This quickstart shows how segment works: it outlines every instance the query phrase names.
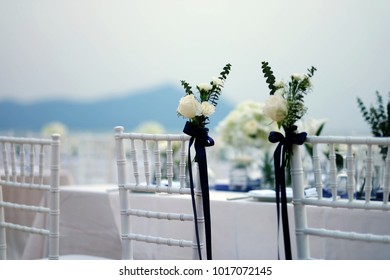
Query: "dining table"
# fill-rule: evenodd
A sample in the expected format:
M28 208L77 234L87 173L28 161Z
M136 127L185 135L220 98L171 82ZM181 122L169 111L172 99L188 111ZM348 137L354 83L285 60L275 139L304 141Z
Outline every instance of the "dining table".
M278 229L276 205L274 201L254 197L245 192L238 192L210 190L210 198L213 260L275 260L279 258L284 259L282 231ZM118 187L114 184L92 184L88 185L70 185L60 187L60 255L89 255L113 259L121 259L120 219ZM337 228L349 227L358 232L368 227L375 233L390 232L390 219L385 212L377 211L338 209L326 209L307 207L307 213L309 220L313 225ZM313 257L323 259L390 259L390 245L331 239L319 239L312 237L310 243ZM188 212L192 210L190 198L181 195L171 196L160 194L134 192L129 195L129 203L141 208L146 204L153 207L163 206L169 209L185 208ZM153 244L138 242L134 242L134 259L189 259L191 255L191 249L185 248L171 248L164 250L158 248ZM20 251L13 255L21 259L36 259L44 257L46 249L45 240L38 236L29 236L25 242L24 248L16 247ZM135 220L133 227L150 234L157 233L162 234L179 233L184 235L190 234L193 229L193 224L185 228L162 224L157 227L153 226L147 221ZM293 258L296 258L293 203L288 203L289 226ZM41 216L36 216L33 225L41 225L47 221Z

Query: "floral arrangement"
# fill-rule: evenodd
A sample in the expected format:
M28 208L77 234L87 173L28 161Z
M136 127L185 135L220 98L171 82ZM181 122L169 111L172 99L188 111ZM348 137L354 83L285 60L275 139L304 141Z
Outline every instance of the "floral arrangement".
M204 127L208 124L210 116L215 112L215 108L225 81L231 69L231 64L227 64L223 69L223 70L218 77L213 77L210 83L202 83L197 85L196 87L199 93L199 97L195 96L190 85L185 81L181 79L181 83L185 90L186 95L180 99L179 104L177 110L178 115L188 119L191 123L197 127Z
M160 134L166 133L166 131L163 125L158 122L154 121L144 121L146 122L141 122L135 129L135 131L141 133Z
M206 126L209 122L209 117L215 112L215 108L225 81L231 69L231 65L227 64L223 69L219 77L213 77L210 83L203 83L196 86L199 93L198 97L195 96L190 85L182 79L181 83L185 90L185 96L180 99L179 104L176 111L178 115L188 119L184 127L183 132L191 137L188 147L188 165L189 177L193 208L194 217L196 217L197 210L195 206L195 195L191 163L190 151L193 142L196 154L194 160L198 163L199 173L199 178L202 195L205 226L206 254L208 260L212 259L211 232L211 222L210 210L208 174L206 148L214 145L214 140L208 136L208 129ZM194 218L198 248L199 259L202 259L198 230L198 224Z
M390 100L385 108L382 97L377 90L376 92L377 109L372 104L368 109L360 98L357 99L358 106L360 110L365 121L369 124L371 129L371 133L376 137L390 137ZM387 147L381 147L380 152L385 159L387 152ZM389 99L390 99L390 92L389 94Z
M61 135L61 138L65 138L68 133L68 129L66 125L60 122L59 122L53 121L55 122L50 122L45 124L42 129L42 133L43 135L48 137L52 135L53 133L57 133Z
M277 123L279 127L283 127L285 130L293 127L298 120L302 118L307 111L307 108L304 104L304 97L312 88L311 79L317 69L313 66L309 69L307 74L292 74L289 82L285 83L282 81L276 81L270 66L269 66L268 62L262 62L262 70L270 91L270 97L266 100L264 108L264 113Z
M268 138L271 143L279 143L276 148L274 154L275 189L277 208L281 207L280 214L278 210L278 220L281 215L283 226L283 232L285 252L286 259L292 259L290 238L289 235L287 206L286 183L289 184L289 176L286 181L286 174L288 177L290 173L285 170L286 167L290 168L290 161L293 145L301 145L305 143L307 134L306 132L296 133L297 127L296 122L302 118L308 110L304 103L304 96L313 88L310 80L316 71L316 67L311 67L306 74L292 74L289 82L276 81L268 62L262 61L262 70L270 91L270 97L266 100L264 108L264 113L277 123L278 127L284 127L285 136L278 132L272 131Z
M362 114L365 121L370 125L372 134L376 137L386 137L390 136L390 121L389 117L390 113L390 102L389 100L385 108L382 97L377 90L376 94L377 108L372 105L368 108L364 105L363 101L358 97L357 100L358 106ZM390 92L389 97L390 99Z
M308 135L313 135L317 136L321 135L322 132L325 125L327 121L326 119L317 119L311 118L304 122L301 122L301 125L298 125L298 127L301 127L301 131L306 131ZM304 145L307 151L312 158L313 155L313 145L310 143L305 143Z
M248 100L238 104L235 109L228 114L218 125L216 129L220 136L222 141L229 146L240 149L247 147L253 147L258 148L263 147L265 143L272 126L270 127L271 119L264 115L263 108L265 104Z

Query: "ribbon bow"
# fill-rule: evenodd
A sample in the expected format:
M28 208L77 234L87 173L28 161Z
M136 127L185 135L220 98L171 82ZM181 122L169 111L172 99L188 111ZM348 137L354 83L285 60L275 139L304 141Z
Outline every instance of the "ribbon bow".
M205 147L214 146L214 141L208 134L209 129L205 127L200 127L196 126L192 123L187 121L183 131L185 133L191 137L188 149L188 163L190 183L192 199L192 204L194 215L195 226L197 243L198 243L198 249L199 259L202 259L197 220L197 213L196 209L193 179L191 164L190 148L194 142L194 145L196 154L195 157L195 161L198 162L199 169L199 173L203 203L203 209L205 221L206 252L208 261L212 259L211 238L211 228L210 205L209 192L208 175L207 160Z
M280 217L280 210L282 215L283 232L284 242L285 256L288 261L292 259L288 218L287 205L286 185L285 172L285 167L289 164L289 160L292 152L292 144L302 145L305 141L307 136L307 132L297 133L295 132L298 127L294 126L289 129L285 129L286 133L286 136L278 132L272 131L267 139L273 143L279 143L274 153L275 184L278 230L278 237L279 239ZM278 260L279 258L279 248L278 250Z

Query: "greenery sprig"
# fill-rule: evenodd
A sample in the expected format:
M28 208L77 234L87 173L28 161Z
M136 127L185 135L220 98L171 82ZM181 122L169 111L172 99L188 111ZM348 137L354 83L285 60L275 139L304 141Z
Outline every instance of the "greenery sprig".
M390 100L387 104L385 109L382 96L376 90L376 100L377 106L376 108L372 105L368 108L358 96L357 99L358 106L362 114L365 121L370 125L372 134L376 137L385 137L390 136L390 121L389 117L390 113ZM390 99L390 92L389 94L389 101Z
M209 99L208 99L210 103L211 103L215 106L216 106L220 96L223 85L224 84L220 85L213 84L213 88L211 89ZM218 78L223 81L225 81L231 70L231 64L227 64L223 69L223 70Z
M383 98L377 90L375 94L376 98L377 108L372 105L368 108L358 96L357 99L358 106L362 114L364 120L369 124L371 129L371 133L376 137L389 137L390 135L390 91L388 95L389 100L386 106L384 105ZM381 147L381 153L384 159L387 153L387 148Z
M268 87L270 90L270 95L272 95L274 94L276 90L275 83L276 80L272 70L271 69L268 62L263 61L262 64L262 71L266 80L267 85L268 83Z
M189 94L193 94L192 89L192 88L189 84L189 83L183 80L180 81L184 89L186 94L189 95Z

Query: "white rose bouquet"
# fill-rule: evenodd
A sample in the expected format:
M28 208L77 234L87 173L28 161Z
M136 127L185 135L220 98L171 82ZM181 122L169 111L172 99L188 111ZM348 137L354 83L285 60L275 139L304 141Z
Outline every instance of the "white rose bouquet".
M270 91L270 97L265 101L264 113L277 123L279 127L283 127L285 129L291 129L300 118L307 112L307 108L304 104L303 98L312 88L311 79L317 69L313 66L309 69L307 74L292 74L289 83L283 83L282 81L276 82L272 71L267 62L262 62L262 70Z
M225 81L229 73L231 68L231 64L227 64L223 69L219 77L213 77L210 83L202 83L197 85L196 87L199 93L199 97L195 96L190 85L186 81L182 80L181 83L185 90L186 95L180 99L179 104L177 110L178 115L188 119L191 123L197 127L205 127L206 124L208 124L209 117L215 112L215 108Z

